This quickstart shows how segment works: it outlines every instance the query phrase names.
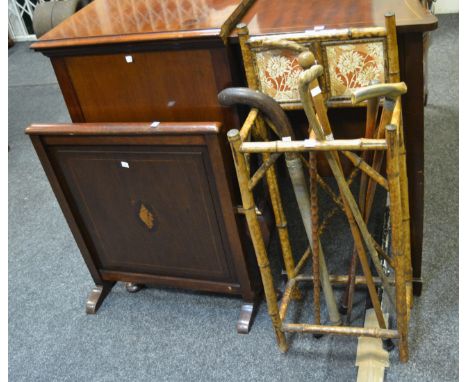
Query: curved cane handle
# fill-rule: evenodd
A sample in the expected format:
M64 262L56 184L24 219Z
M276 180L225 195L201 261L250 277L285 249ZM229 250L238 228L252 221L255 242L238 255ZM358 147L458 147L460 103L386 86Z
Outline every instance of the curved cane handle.
M272 124L276 129L275 133L281 137L289 136L294 140L294 133L289 121L284 111L276 101L271 97L258 91L247 88L234 87L222 90L218 95L218 100L221 105L226 106L232 106L237 104L241 104L256 108L262 112L265 117L269 119Z
M351 90L351 103L356 104L371 98L380 97L384 97L390 99L394 101L401 95L407 93L407 88L405 82L401 82L397 83L392 83L371 85L366 87Z
M320 65L313 65L312 67L300 73L299 78L299 87L305 89L307 89L311 83L323 74L323 67Z

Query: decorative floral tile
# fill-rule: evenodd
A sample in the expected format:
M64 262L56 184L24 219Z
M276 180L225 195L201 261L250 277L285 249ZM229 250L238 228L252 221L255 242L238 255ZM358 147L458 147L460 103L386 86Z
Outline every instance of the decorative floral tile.
M378 80L383 84L385 81L385 68L384 49L383 42L367 42L363 43L338 44L327 45L325 49L328 63L329 85L331 97L346 97L351 95L351 89L367 86L373 80Z
M297 54L282 49L259 52L256 55L258 74L260 81L260 90L264 93L270 96L279 102L300 102L300 98L298 90L298 77L302 70L297 60Z

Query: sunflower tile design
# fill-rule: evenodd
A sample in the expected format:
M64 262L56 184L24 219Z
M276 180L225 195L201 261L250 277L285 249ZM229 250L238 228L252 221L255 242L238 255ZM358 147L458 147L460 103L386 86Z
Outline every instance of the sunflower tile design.
M300 102L300 98L298 90L298 77L302 70L297 60L297 56L293 53L283 50L268 50L270 51L257 52L256 56L258 75L260 82L260 90L264 93L270 96L279 102Z
M331 97L349 97L351 94L351 89L367 86L373 80L378 80L383 84L385 81L385 68L384 49L383 42L368 42L364 43L340 44L327 45L325 49L328 63L327 67L329 78L329 88Z

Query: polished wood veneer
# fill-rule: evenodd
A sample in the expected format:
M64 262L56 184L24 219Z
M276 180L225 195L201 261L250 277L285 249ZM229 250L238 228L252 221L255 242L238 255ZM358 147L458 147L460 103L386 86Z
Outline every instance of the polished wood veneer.
M312 30L316 27L328 29L335 29L355 27L356 28L376 26L384 26L384 14L388 12L394 12L396 16L397 30L402 33L415 32L421 32L436 29L438 20L416 0L316 0L312 1L294 0L283 1L279 0L257 0L249 9L243 17L242 22L248 25L250 36L259 35L301 32L308 30Z
M152 1L130 0L101 0L93 2L60 24L60 28L54 28L46 34L33 46L37 49L47 49L55 47L109 44L128 42L141 42L168 39L177 39L215 37L226 38L233 27L254 0L168 0Z

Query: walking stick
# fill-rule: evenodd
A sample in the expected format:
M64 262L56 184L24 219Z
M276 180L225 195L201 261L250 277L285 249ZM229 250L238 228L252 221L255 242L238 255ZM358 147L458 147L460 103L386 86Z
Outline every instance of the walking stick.
M246 88L230 88L222 90L218 95L219 103L225 106L231 106L237 104L244 104L257 109L263 114L272 129L280 138L287 137L294 139L294 134L288 119L285 113L274 99L262 93ZM300 155L294 152L285 153L286 164L293 188L309 243L310 247L313 248L314 242L312 237L311 212L310 198ZM319 241L319 257L320 279L325 298L330 320L333 325L341 325L341 319L330 281L328 271L321 246Z
M340 304L340 312L342 313L346 312L346 322L348 325L351 321L355 283L357 263L357 249L354 247L348 271L349 278ZM379 106L379 97L375 97L367 100L366 115L366 123L365 138L371 138L374 136L374 132L377 121ZM368 180L368 176L365 171L361 171L361 175L358 201L361 214L365 215L365 203ZM363 151L361 155L361 160L367 163L370 155L369 151ZM380 82L377 80L373 80L369 85L374 85ZM366 224L369 222L365 219Z
M341 166L337 152L324 152L325 156L337 182L343 202L344 209L351 229L368 287L372 303L380 326L383 330L386 326L372 275L367 259L362 240L363 239L374 263L384 286L384 290L389 296L390 301L395 302L387 279L379 262L378 255L373 243L373 239L369 233L355 200L346 182ZM317 140L322 141L326 140L329 141L334 139L327 118L324 118L322 126L317 119L309 90L312 84L314 89L319 87L317 79L323 72L323 67L319 65L314 65L309 69L301 73L299 77L299 91L302 103L312 131L314 131ZM316 113L319 114L319 108Z
M368 100L368 110L373 109L381 97L385 97L383 107L382 113L376 134L378 138L385 139L385 129L387 125L391 123L397 99L401 94L405 94L407 90L405 83L398 83L394 84L375 84L363 88L352 90L352 103L355 104ZM365 183L362 181L359 196L360 209L367 225L369 219L375 194L376 183L371 180ZM350 265L348 282L344 301L346 301L347 315L347 321L349 322L352 310L352 306L355 283L355 274L356 270L355 261L355 254L354 252ZM371 168L380 173L382 162L384 157L382 153L375 152ZM366 133L368 132L366 125Z

